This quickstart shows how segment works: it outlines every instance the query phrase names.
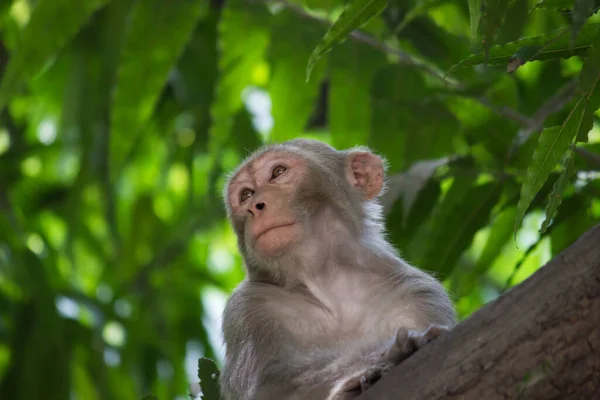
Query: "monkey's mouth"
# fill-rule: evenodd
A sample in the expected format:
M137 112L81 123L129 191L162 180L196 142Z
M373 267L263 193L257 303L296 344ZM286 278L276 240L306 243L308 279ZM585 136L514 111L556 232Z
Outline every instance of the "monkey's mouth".
M256 241L262 236L268 232L276 229L290 226L295 225L295 222L291 222L291 223L282 224L269 226L262 230L258 232L255 238Z

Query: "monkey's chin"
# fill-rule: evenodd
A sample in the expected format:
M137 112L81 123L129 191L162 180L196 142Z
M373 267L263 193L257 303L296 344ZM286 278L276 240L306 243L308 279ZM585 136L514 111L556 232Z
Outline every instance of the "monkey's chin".
M280 255L290 248L299 236L296 224L295 224L273 228L265 232L258 237L255 243L255 251L261 255L267 257Z

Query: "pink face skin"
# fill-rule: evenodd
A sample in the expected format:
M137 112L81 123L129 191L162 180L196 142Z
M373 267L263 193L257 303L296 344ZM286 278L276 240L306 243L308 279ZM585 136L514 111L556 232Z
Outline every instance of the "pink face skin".
M306 186L309 170L306 161L294 154L283 151L270 151L246 164L231 180L228 189L228 200L234 220L239 224L243 222L246 247L258 255L266 257L276 256L303 240L306 232L304 220L300 219L295 211L303 205L295 204L298 200L297 192ZM345 173L348 183L357 189L365 200L372 199L382 191L384 171L382 160L372 153L357 151L349 155Z
M304 231L302 223L294 214L292 205L300 182L305 178L308 171L306 164L302 159L292 154L283 152L269 152L249 163L234 176L229 185L228 192L228 199L234 218L243 218L245 222L246 243L256 252L265 256L276 255L301 239Z

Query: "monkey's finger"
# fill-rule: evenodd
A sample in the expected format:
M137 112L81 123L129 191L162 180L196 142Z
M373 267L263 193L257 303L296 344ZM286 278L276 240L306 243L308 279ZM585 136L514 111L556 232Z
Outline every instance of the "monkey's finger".
M413 353L417 350L416 344L414 338L414 333L402 328L397 331L396 339L394 343L388 351L385 358L388 362L393 364L397 364L409 357Z
M361 391L364 392L382 377L382 372L381 368L370 368L362 375L360 381Z
M417 343L418 349L430 342L436 339L449 331L447 327L439 325L431 325L427 330L422 333L422 335L418 338Z

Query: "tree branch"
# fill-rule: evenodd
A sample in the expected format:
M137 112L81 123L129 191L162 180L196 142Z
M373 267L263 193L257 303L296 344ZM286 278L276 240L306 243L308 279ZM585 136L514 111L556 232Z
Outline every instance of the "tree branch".
M425 400L444 399L478 400L483 399L600 399L600 279L600 223L529 278L480 310L454 328L451 332L420 350L389 373L359 398L360 400L413 399Z
M600 155L597 154L587 149L580 147L575 147L575 152L583 158L599 166L600 166Z

